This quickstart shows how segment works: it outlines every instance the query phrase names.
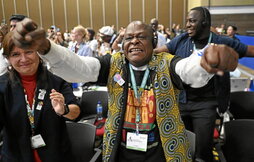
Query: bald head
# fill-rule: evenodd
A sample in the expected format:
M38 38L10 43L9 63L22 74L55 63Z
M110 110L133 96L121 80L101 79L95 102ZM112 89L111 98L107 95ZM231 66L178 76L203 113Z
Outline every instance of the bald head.
M149 25L148 25L141 21L132 21L126 28L126 29L130 28L133 28L139 26L139 28L141 28L145 30L151 34L151 37L153 37L153 28ZM126 32L128 30L124 31Z
M123 45L123 49L125 56L130 63L135 66L138 67L142 66L148 63L152 57L154 44L153 37L153 29L148 25L140 21L132 21L127 27L125 31Z
M150 23L157 23L158 25L158 20L156 18L152 18L154 19L151 19Z
M157 31L158 27L158 23L159 24L157 19L156 18L152 18L154 19L151 19L150 24L155 31Z

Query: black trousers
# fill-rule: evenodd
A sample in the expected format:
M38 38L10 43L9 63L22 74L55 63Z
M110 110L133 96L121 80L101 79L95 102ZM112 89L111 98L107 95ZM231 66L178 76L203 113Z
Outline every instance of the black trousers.
M213 149L213 134L215 126L216 114L216 109L218 105L217 101L213 100L215 101L188 101L186 104L180 103L179 108L180 106L180 113L183 121L187 130L189 130L195 133L196 135L196 153L195 157L203 160L206 162L212 162L213 160L212 147Z

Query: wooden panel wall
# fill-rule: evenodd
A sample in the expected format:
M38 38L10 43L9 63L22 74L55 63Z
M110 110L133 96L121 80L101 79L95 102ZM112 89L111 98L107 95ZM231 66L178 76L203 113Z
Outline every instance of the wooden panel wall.
M152 18L156 18L156 0L145 0L145 21L146 23L150 23L150 21ZM159 23L163 23L164 24L163 22L159 21Z
M183 18L184 14L183 16L184 11L183 13L184 5L184 1L173 1L172 6L172 22L176 24L180 24L181 28L184 28L185 26L185 24L183 24ZM178 11L183 11L181 12ZM185 17L184 18L185 20Z
M6 21L7 23L7 21L4 15L4 10L5 10L2 5L2 1L0 1L0 10L1 8L0 13L0 14L1 19L2 17L1 22L3 21Z
M91 10L90 9L90 1L88 0L81 0L80 2L79 0L80 7L79 12L80 10L80 24L81 24L85 27L91 27L91 23L90 14Z
M15 14L14 5L13 1L9 1L5 0L4 2L3 0L3 5L5 6L2 6L4 9L5 14L6 18L5 17L6 21L7 22L8 22L10 17L14 12Z
M53 5L51 5L51 0L41 0L40 2L40 6L38 7L41 7L41 19L40 17L41 22L41 26L48 27L50 27L53 23L55 26L55 20L56 12L55 14L54 9L55 5L59 5L53 3Z
M132 0L131 3L131 21L139 20L143 21L143 5L142 0ZM137 7L138 6L140 7Z
M237 6L241 5L239 6L246 5L253 5L254 3L254 1L252 0L211 0L210 4L213 6ZM208 5L208 1L202 1L202 5L206 5L206 6Z
M78 25L80 24L78 24L77 15L77 5L76 0L66 0L66 9L68 24L68 28L69 30L74 27Z
M115 25L117 31L121 27L127 26L132 20L140 20L149 23L152 18L158 18L159 22L160 23L167 27L174 22L183 25L186 11L183 5L188 0L0 0L0 8L2 12L0 12L0 20L5 18L8 24L11 15L17 13L27 15L35 21L41 26L46 29L53 25L59 27L62 31L69 30L80 24L86 27L92 27L96 32L101 27L105 25Z
M64 7L64 3L60 3L64 1L62 0L53 0L54 4L53 2L53 9L54 19L54 23L58 28L58 26L63 27L61 28L63 32L64 31L66 30L65 24L65 20L64 13L65 15ZM45 23L45 26L49 26L53 24L51 23L52 24L48 24L46 25Z
M102 1L104 0L94 0L90 1L92 2L92 7L93 13L92 11L93 19L93 25L92 27L96 30L97 30L101 27L104 26L103 21L103 10Z
M170 1L167 1L159 0L158 7L159 8L158 13L158 19L159 23L165 22L162 24L166 27L167 27L171 26L170 21L170 16L171 10L170 5Z
M254 31L254 14L234 14L233 16L228 14L223 14L225 15L212 15L211 17L212 21L212 25L215 26L220 26L220 24L225 24L226 27L230 25L235 25L238 29L238 31L237 32L242 35L246 35L246 32L247 30Z
M26 3L25 3L21 1L17 0L15 1L16 3L16 12L19 13L26 13L27 12L26 7Z
M28 16L38 23L38 25L42 25L41 24L42 19L41 21L40 16L39 1L38 0L28 0L28 5L29 15L26 13L17 13L20 14L24 14ZM52 21L51 22L51 17L52 16L48 17L47 22L51 23ZM24 2L22 3L26 3L25 0L20 0ZM10 15L5 15L8 17L10 17ZM48 27L44 26L42 27L46 28ZM43 15L42 12L41 15Z
M129 19L129 0L118 0L118 16L119 28L122 27L126 27L124 26L128 25Z
M116 25L116 20L117 22L116 17L116 0L104 0L105 2L105 25L109 26L114 25Z
M210 5L213 6L243 6L254 5L254 0L192 0L188 0L188 10L197 6L208 6L209 2L210 1Z

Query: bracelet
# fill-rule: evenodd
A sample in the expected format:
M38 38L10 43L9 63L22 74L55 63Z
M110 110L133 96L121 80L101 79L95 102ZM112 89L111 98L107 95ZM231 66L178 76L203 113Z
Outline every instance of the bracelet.
M64 105L64 114L61 114L63 115L61 116L66 115L70 112L69 106L65 104Z

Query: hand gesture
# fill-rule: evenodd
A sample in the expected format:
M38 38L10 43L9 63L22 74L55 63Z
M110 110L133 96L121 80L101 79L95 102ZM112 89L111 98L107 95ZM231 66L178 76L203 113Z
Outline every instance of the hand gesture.
M0 31L3 35L4 37L8 32L8 28L7 24L4 24L0 26Z
M125 30L125 28L121 28L119 31L119 35L122 39L124 36L126 28Z
M210 73L214 73L219 75L223 75L225 71L234 71L236 68L238 64L238 60L239 56L237 52L232 49L232 48L225 45L210 44L209 47L205 49L204 54L202 57L201 61L201 65L206 71Z
M50 44L49 40L46 39L46 34L43 28L38 28L37 24L32 20L28 18L26 18L22 21L17 23L14 31L13 38L12 38L16 46L20 47L21 48L27 48L32 49L37 51L41 54L44 54L48 52L50 48Z
M57 113L55 114L62 115L63 115L65 111L64 107L65 99L63 95L55 90L56 89L52 89L51 92L50 96L51 102L52 105L54 110Z

